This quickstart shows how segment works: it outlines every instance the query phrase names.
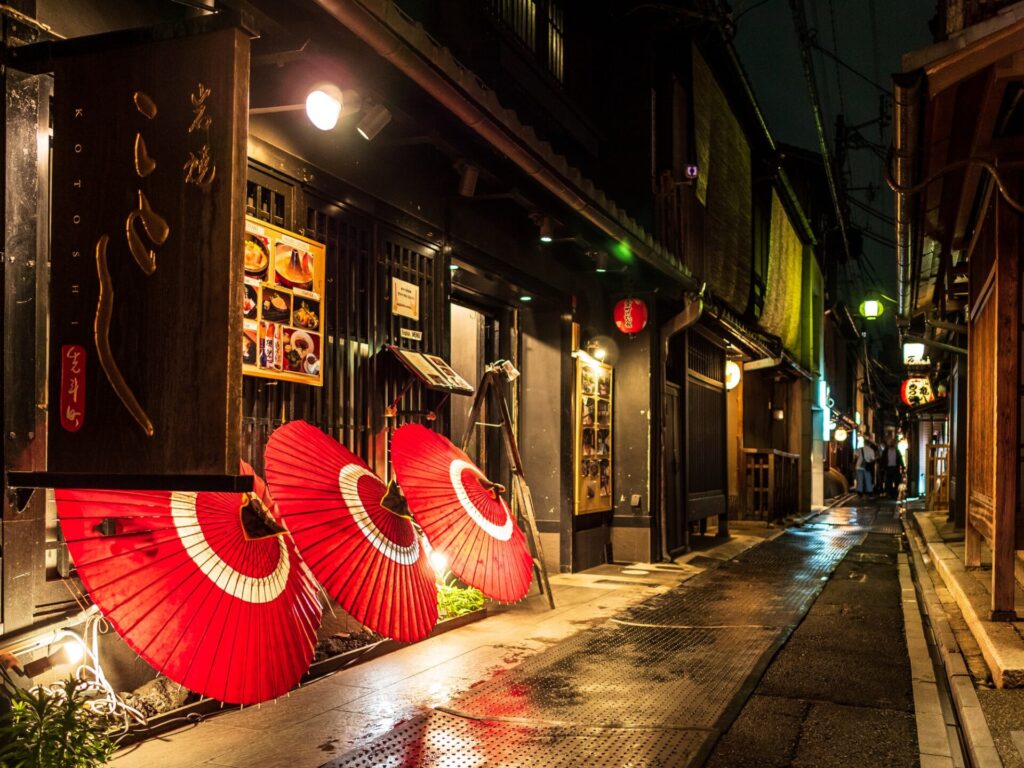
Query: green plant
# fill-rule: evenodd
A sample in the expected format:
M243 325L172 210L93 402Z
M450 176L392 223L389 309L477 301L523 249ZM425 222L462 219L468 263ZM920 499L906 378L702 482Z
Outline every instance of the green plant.
M0 765L11 768L90 768L107 763L116 748L115 743L107 736L107 720L90 709L86 685L73 676L56 685L25 690L16 688L11 696L12 710L0 720Z
M480 591L472 587L461 587L454 584L444 584L438 586L438 610L442 620L457 617L481 609L484 605L484 596Z

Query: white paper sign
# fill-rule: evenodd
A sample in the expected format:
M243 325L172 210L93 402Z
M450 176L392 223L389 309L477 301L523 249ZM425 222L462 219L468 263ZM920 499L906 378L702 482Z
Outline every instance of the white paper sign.
M392 278L392 314L409 318L418 321L419 317L419 286L403 281L397 278Z

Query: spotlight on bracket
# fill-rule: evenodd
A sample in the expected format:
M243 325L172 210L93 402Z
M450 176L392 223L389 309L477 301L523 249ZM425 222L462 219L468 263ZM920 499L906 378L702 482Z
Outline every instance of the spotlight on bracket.
M391 114L389 110L381 104L376 104L367 110L357 125L356 130L362 137L368 141L372 141L388 124L391 120Z

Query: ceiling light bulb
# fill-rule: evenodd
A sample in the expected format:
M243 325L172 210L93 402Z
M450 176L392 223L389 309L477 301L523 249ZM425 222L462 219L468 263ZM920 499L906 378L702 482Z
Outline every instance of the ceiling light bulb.
M307 116L314 126L320 130L325 131L331 130L336 126L342 110L343 99L341 91L334 85L322 85L308 93L306 101L306 110Z

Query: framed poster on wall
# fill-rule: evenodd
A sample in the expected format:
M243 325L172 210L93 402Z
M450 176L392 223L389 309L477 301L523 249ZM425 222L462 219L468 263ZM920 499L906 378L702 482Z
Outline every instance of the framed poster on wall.
M323 382L323 344L325 245L263 221L246 216L242 348L243 374L320 386Z
M611 366L577 359L575 384L574 455L574 479L575 483L574 510L576 514L609 511L613 507L612 484L613 454L612 428L613 371Z

